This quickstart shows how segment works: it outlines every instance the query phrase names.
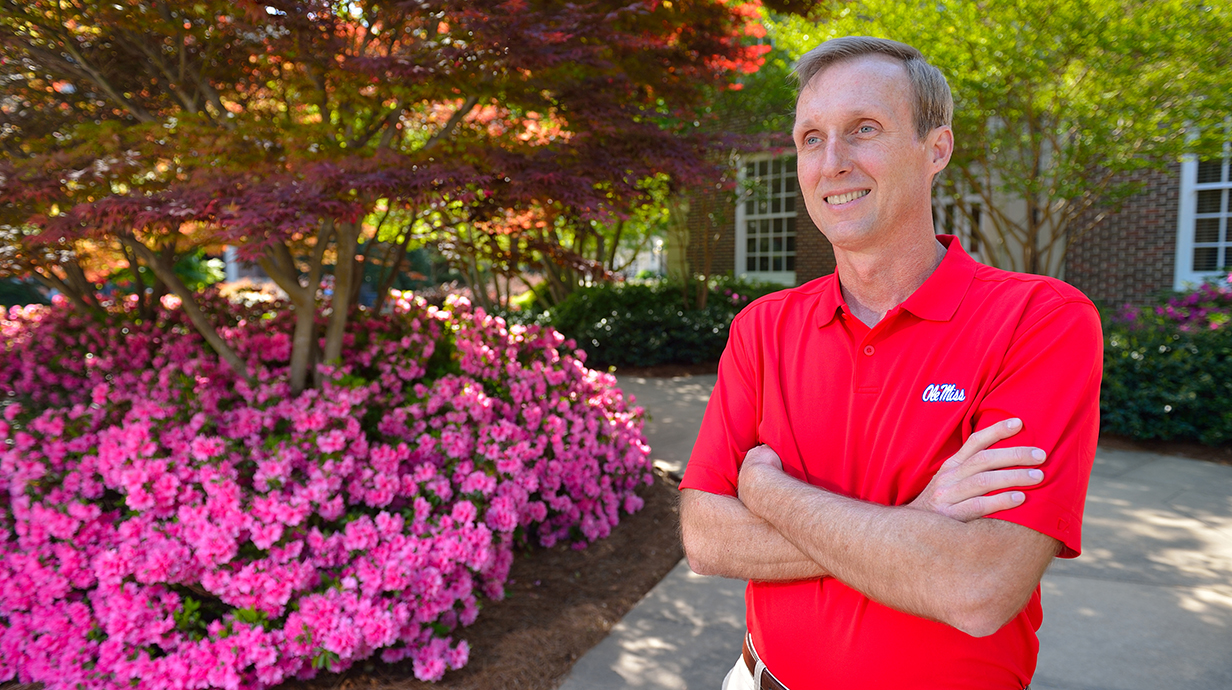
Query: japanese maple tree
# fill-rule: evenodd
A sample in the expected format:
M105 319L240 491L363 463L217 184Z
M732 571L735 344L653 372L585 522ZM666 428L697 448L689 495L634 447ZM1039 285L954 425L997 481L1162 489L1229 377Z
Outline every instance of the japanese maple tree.
M244 376L245 367L172 269L177 257L204 246L232 245L243 258L257 262L288 295L296 313L291 372L293 390L303 390L316 362L337 362L353 305L363 245L375 239L377 208L414 218L449 209L448 228L508 238L486 244L566 263L579 258L544 232L562 217L571 223L614 219L649 198L645 181L662 175L683 185L706 175L705 138L689 125L704 93L757 66L762 49L744 39L756 30L757 6L737 0L612 1L567 4L526 0L431 0L402 3L300 1L168 3L39 0L0 5L0 77L7 86L0 108L0 144L7 154L0 170L0 223L20 230L22 253L79 242L116 243L183 301L188 316L222 358ZM321 306L329 307L323 350L317 351L316 314ZM318 285L332 263L333 293L326 299ZM507 222L532 216L550 223Z

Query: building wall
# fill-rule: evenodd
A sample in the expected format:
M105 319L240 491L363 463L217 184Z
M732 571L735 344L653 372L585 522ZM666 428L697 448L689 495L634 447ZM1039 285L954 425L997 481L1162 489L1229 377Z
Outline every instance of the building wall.
M1064 278L1098 303L1114 307L1126 303L1143 303L1159 292L1171 288L1174 280L1180 182L1180 163L1168 167L1168 172L1140 171L1129 178L1144 183L1143 191L1126 201L1121 210L1108 216L1069 250Z
M701 240L707 232L721 236L713 243L711 275L736 274L735 229L735 208L725 208L727 195L715 190L697 190L691 193L688 221L689 243L687 255L692 272L700 275L704 264ZM813 223L806 211L801 193L797 189L796 244L796 285L833 273L835 267L833 250L829 242Z
M1180 163L1170 165L1167 172L1139 171L1129 178L1144 184L1143 191L1126 201L1120 210L1107 216L1071 248L1065 258L1063 278L1099 303L1114 307L1126 303L1144 303L1161 291L1170 289L1174 283L1180 177ZM735 272L735 242L734 209L725 209L720 203L727 198L716 190L698 190L692 194L688 222L691 241L687 255L694 274L702 271L701 244L695 239L711 229L711 214L723 231L713 250L711 273L717 275ZM801 284L833 272L835 267L832 247L808 216L801 195L797 192L797 254L796 283Z
M710 258L710 275L732 274L735 266L735 209L727 202L728 194L718 189L710 188L691 191L687 224L688 232L688 242L687 257L691 271L695 276L705 272L705 254L707 250L705 242L709 244Z
M797 229L797 267L796 274L797 284L802 284L819 277L833 273L835 269L835 260L832 246L808 215L802 195L798 192L796 205L797 211L796 225Z

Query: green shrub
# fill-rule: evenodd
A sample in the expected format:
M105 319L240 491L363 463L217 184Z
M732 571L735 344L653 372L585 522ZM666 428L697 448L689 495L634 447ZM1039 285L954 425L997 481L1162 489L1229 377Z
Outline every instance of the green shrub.
M40 292L37 285L31 281L25 281L9 278L0 279L0 307L8 307L16 305L39 304L47 304L48 300Z
M577 343L587 354L587 365L593 367L652 366L662 364L691 364L717 361L726 343L730 324L735 315L752 300L781 288L777 285L722 279L712 285L705 309L685 308L680 283L670 281L604 284L577 289L561 303L545 311L511 317L515 320L550 324ZM695 286L689 286L690 305L695 293Z
M1181 329L1178 324L1153 319L1148 321L1112 322L1105 330L1104 375L1101 396L1101 427L1103 431L1143 439L1190 439L1214 446L1232 441L1232 328Z

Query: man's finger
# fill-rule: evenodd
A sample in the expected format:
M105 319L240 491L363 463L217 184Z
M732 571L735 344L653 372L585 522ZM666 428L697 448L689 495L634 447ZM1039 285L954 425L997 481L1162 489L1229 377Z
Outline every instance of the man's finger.
M953 516L962 511L957 507L976 499L1009 489L1033 486L1042 481L1044 474L1041 470L1035 469L1018 468L1007 470L997 470L982 472L939 489L932 497L932 504L939 507L939 512Z
M997 442L1013 436L1021 431L1023 427L1022 419L1017 418L1009 418L973 433L964 444L963 450L969 450L973 453L988 448Z
M1044 474L1040 469L1026 469L994 470L979 473L960 484L965 486L967 496L961 499L983 495L1009 488L1033 486L1043 480Z
M960 503L953 506L951 516L963 522L968 522L999 511L1010 509L1022 504L1025 500L1025 494L1020 491L1007 491L999 494L979 496Z
M963 469L968 471L970 476L980 472L1019 466L1033 466L1041 464L1048 457L1042 449L1024 446L1017 446L1008 448L988 449L978 452L963 464Z
M1020 418L1009 418L973 433L964 443L957 453L949 458L943 463L942 468L948 468L963 465L973 456L982 451L989 449L993 444L1010 437L1019 432L1024 427Z

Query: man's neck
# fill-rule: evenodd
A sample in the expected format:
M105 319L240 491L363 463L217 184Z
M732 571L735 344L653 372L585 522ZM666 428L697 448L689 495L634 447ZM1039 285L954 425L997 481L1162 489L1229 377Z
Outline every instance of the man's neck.
M930 234L910 243L871 251L846 251L836 248L836 272L839 278L842 294L852 314L871 328L892 309L903 302L922 285L940 264L948 250Z

